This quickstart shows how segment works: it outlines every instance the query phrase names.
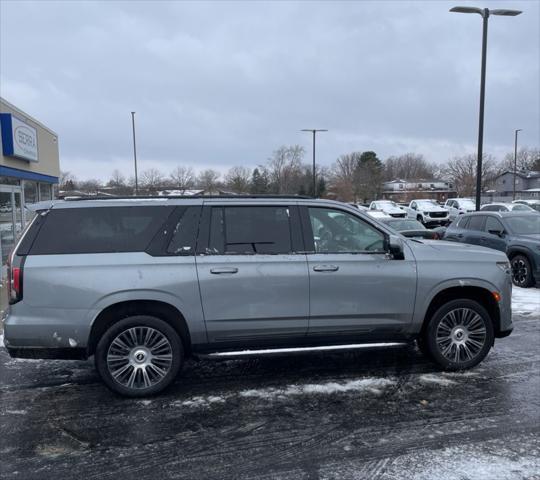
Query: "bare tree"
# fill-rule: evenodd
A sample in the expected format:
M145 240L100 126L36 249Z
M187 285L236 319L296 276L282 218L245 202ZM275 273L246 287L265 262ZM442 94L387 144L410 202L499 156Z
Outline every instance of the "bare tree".
M125 177L119 170L115 169L112 173L111 177L108 182L108 186L115 187L122 187L126 185L126 181Z
M99 190L102 185L101 181L97 179L88 179L80 182L78 188L81 191L85 193L92 194L98 194Z
M240 166L236 166L231 168L230 168L225 177L225 183L228 188L237 193L246 193L250 191L251 172L248 168Z
M272 187L275 193L279 194L284 193L297 193L302 183L302 161L305 153L305 149L297 144L292 146L282 146L273 152L273 156L269 158L267 165L267 169Z
M141 186L150 192L154 193L162 186L164 178L162 173L158 169L154 168L151 168L141 172L139 182Z
M442 168L442 172L453 184L459 196L471 196L475 194L476 190L476 180L477 158L475 154L471 154L459 157L456 157L451 160ZM490 155L485 154L483 158L482 173L482 190L489 188L493 183L500 170L497 166L495 159Z
M188 167L178 166L170 173L170 178L173 186L181 190L191 189L194 185L195 181L195 175L192 168Z
M198 187L204 190L209 191L216 189L221 174L217 171L212 169L206 169L199 173L197 180Z
M59 190L73 190L77 188L78 184L77 177L76 179L75 175L68 171L61 171L59 179Z
M433 165L427 162L421 154L409 153L402 155L389 157L384 164L384 179L388 181L400 178L405 179L426 179L433 178L435 173L435 169Z
M536 170L540 169L540 148L531 148L523 147L517 151L517 171L523 171ZM514 171L514 151L506 154L502 162L502 170Z

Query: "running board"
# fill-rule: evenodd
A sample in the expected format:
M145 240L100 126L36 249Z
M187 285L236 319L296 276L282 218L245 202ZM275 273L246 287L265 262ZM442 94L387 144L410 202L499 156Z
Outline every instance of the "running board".
M310 352L342 350L352 350L370 348L380 348L410 345L406 342L391 342L389 343L367 343L357 344L337 345L325 346L303 347L280 348L233 351L219 352L204 354L200 356L211 357L231 357L257 355L261 355L285 353Z

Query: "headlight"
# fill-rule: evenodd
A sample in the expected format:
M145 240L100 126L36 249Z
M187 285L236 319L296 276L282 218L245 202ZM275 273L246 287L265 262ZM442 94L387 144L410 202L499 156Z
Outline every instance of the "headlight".
M511 274L511 266L509 262L508 261L504 261L502 262L497 262L496 264L501 270L507 274Z

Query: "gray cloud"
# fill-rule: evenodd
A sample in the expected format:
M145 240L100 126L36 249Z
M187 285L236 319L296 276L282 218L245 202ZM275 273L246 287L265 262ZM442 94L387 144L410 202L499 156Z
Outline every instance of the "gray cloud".
M0 94L50 126L59 134L62 168L82 176L107 178L115 167L131 173L131 109L137 112L138 150L142 169L156 166L166 171L181 163L198 168L214 167L223 170L233 165L254 166L265 161L276 146L298 142L310 149L310 137L298 132L301 128L320 127L331 130L319 138L318 149L320 163L329 164L346 151L373 149L382 157L412 151L425 154L428 159L441 162L452 156L475 150L480 62L481 20L478 16L447 13L450 7L461 2L252 2L1 2L0 6ZM540 145L540 9L537 1L466 3L478 6L520 8L526 13L516 18L490 18L485 151L499 156L512 149L513 128L523 128L522 145Z

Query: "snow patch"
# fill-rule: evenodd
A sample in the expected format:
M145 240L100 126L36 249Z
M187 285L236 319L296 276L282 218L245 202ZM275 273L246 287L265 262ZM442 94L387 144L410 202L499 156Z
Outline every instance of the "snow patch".
M6 413L16 415L26 415L27 413L27 411L25 410L6 410Z
M227 397L217 396L206 396L208 397L200 396L195 396L188 400L171 402L171 406L176 407L182 407L195 408L199 407L201 408L205 408L217 403L224 403Z
M257 398L270 399L278 397L285 397L293 395L310 394L328 394L349 392L353 391L358 392L368 392L380 394L382 389L395 384L395 381L382 378L374 378L372 379L365 379L349 381L344 383L330 382L322 384L291 385L283 389L275 388L253 389L240 392L240 397L253 397Z
M514 313L526 316L540 316L540 290L536 288L527 288L527 289L514 286L512 294L512 311Z
M432 383L440 385L445 386L455 385L457 383L455 381L448 378L445 378L442 376L437 375L433 374L424 374L419 377L420 381L424 383Z
M69 338L68 341L69 341L69 345L72 347L76 347L78 345L77 341L71 338Z
M0 333L0 347L5 347L4 340L4 334L2 333Z

